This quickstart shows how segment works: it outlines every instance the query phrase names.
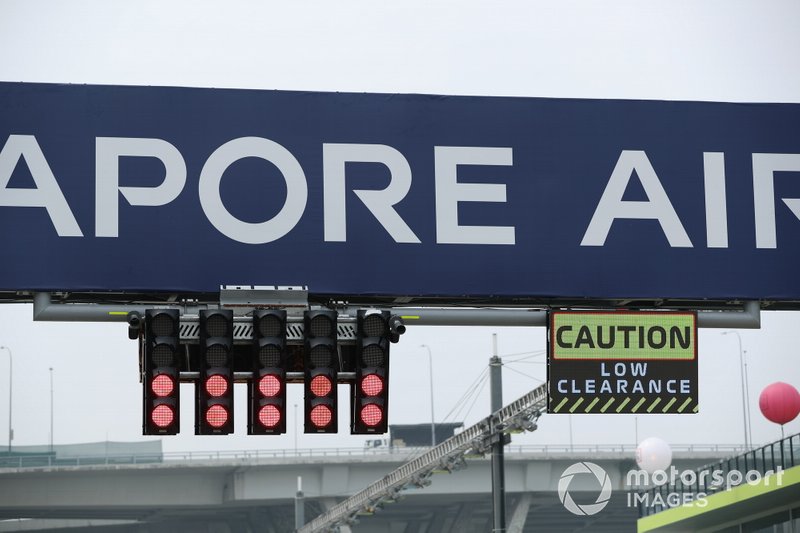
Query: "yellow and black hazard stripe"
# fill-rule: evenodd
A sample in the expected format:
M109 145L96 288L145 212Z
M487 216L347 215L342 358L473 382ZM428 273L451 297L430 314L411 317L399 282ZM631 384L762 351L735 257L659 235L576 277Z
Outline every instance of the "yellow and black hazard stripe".
M604 413L637 414L676 414L697 413L699 409L698 400L689 396L677 396L663 395L661 396L633 396L607 397L593 396L563 397L559 399L550 398L548 412L561 414Z

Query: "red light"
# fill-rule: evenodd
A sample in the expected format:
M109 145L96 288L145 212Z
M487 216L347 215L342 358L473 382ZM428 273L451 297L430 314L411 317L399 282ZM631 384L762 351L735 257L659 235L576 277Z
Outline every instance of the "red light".
M174 420L174 413L172 408L165 404L160 404L155 407L151 413L151 420L158 428L165 428L172 424Z
M362 378L360 386L363 393L368 396L376 396L383 392L384 386L383 380L376 374L368 374Z
M260 393L265 397L273 397L278 395L281 390L281 381L275 374L269 374L260 378L258 386Z
M372 427L376 426L382 422L383 418L383 411L377 404L368 404L363 406L360 413L360 418L365 425Z
M259 421L265 428L273 428L278 425L281 420L281 414L278 408L273 405L266 405L261 408L258 414Z
M208 424L214 428L218 428L222 426L227 422L228 418L228 413L225 407L221 405L212 405L206 412L205 418Z
M164 397L172 394L174 387L173 379L168 374L159 374L153 378L151 385L151 389L157 397Z
M329 425L332 420L332 410L326 405L317 405L310 410L310 419L313 425L318 428L323 428Z
M312 378L310 385L310 389L313 394L318 397L322 396L326 396L331 393L332 387L332 383L329 377L324 375L319 375Z
M226 393L228 388L228 380L224 376L218 375L213 375L208 377L206 381L205 386L207 393L213 397L219 397Z

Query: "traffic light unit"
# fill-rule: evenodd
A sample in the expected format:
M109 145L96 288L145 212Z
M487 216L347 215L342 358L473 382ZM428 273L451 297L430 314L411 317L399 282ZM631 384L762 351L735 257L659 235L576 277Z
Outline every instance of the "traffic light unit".
M248 382L248 435L282 434L286 432L286 372L288 367L286 310L255 310L253 316L253 377Z
M231 310L219 309L217 310L201 310L199 314L200 372L196 390L197 404L195 412L195 434L200 435L223 435L232 433L234 416L233 377L233 314Z
M359 310L357 314L355 380L351 389L351 434L384 434L388 429L388 400L389 348L392 331L390 327L392 316L388 311L370 310Z
M143 364L144 406L143 435L176 435L179 431L179 362L178 358L180 317L178 310L168 309L164 310L147 310L145 316L145 326Z
M304 429L305 433L336 433L338 429L337 410L337 383L339 364L337 337L337 311L320 310L304 312L304 406L305 420Z

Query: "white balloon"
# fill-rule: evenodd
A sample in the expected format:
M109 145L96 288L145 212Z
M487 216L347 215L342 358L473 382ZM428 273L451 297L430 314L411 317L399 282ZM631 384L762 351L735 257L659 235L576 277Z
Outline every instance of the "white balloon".
M656 471L661 470L666 471L671 464L672 458L672 452L669 444L662 439L655 437L651 437L644 440L637 446L636 453L636 462L639 468L651 474Z

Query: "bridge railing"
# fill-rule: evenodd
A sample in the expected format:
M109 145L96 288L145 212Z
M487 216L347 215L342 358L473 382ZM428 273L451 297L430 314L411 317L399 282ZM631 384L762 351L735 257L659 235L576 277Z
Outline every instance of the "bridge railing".
M800 465L800 434L794 434L771 443L736 454L693 470L681 472L677 475L663 476L664 482L651 488L640 490L635 499L639 510L639 516L644 517L679 506L684 503L706 498L718 492L723 492L744 484L758 484L762 478Z
M387 446L374 448L325 448L293 449L272 449L229 451L164 452L164 461L193 461L238 459L303 458L363 456L397 456L399 460L408 456L416 456L430 449L430 447ZM563 454L584 455L594 453L628 453L634 458L636 446L631 444L566 445L562 444L516 445L505 446L505 454ZM744 446L711 444L679 444L670 447L675 452L722 454L732 454L744 452Z
M120 454L73 456L58 456L57 454L45 453L17 454L11 453L0 454L0 469L42 468L111 465L121 465L155 463L163 462L163 454L152 453L142 454Z
M129 454L60 455L57 451L53 453L0 453L0 469L10 469L53 467L72 467L108 465L167 463L188 463L224 461L253 461L275 459L294 459L336 457L396 457L399 462L427 451L430 447L385 446L373 448L339 448L277 449L198 451ZM517 454L566 455L583 456L596 453L629 454L633 459L636 447L632 444L538 444L514 445L505 446L505 453L510 455ZM745 451L741 445L721 444L677 444L671 446L673 453L705 453L724 456L736 455Z

